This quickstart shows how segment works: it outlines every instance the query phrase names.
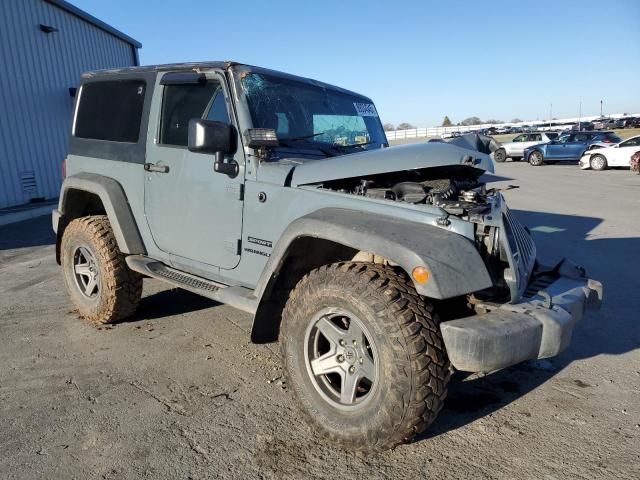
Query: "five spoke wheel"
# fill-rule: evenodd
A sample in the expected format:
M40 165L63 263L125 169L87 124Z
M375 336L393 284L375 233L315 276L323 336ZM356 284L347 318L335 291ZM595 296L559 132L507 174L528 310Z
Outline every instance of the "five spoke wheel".
M322 310L310 324L306 333L305 344L306 362L314 385L320 394L336 406L343 409L353 407L362 403L369 397L375 386L377 374L376 367L376 352L364 325L357 317L350 313L334 310Z
M76 249L73 259L73 265L75 280L80 291L87 297L92 298L98 295L100 284L99 270L94 255L88 248L81 246Z

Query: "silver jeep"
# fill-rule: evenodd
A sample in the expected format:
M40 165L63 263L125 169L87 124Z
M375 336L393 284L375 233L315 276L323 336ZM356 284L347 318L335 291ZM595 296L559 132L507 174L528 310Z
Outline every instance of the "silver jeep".
M503 162L510 158L515 160L519 160L523 158L525 149L532 146L550 142L560 135L556 132L529 132L517 135L509 142L502 143L498 149L493 153L493 157L496 162Z
M85 73L77 95L59 207L53 213L53 227L57 234L57 255L71 299L80 316L97 324L118 321L134 313L141 297L144 277L150 277L241 309L253 315L253 342L279 342L290 385L310 423L321 435L355 450L383 450L409 440L431 424L443 406L452 369L486 373L530 359L553 357L568 346L574 325L588 308L599 307L602 286L567 260L548 266L538 264L533 239L509 210L500 192L485 186L481 174L493 171L490 138L475 136L389 148L374 102L364 96L313 80L232 62L216 62L143 67Z

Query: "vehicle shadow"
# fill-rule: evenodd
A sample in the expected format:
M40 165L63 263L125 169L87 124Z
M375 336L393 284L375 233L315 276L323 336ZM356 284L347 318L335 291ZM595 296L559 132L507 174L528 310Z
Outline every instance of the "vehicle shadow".
M39 217L12 224L0 226L0 250L8 250L31 247L51 245L55 244L56 238L52 228L50 215L44 215Z
M457 372L450 383L448 397L443 410L433 425L415 440L431 438L464 426L490 414L522 397L553 377L573 362L603 354L620 355L640 348L640 330L637 325L638 312L640 308L640 296L629 293L640 291L640 277L632 266L635 259L640 258L640 238L591 238L591 233L603 220L596 218L513 210L522 223L531 228L539 253L539 259L548 264L565 256L585 267L589 276L602 282L604 286L604 301L600 311L590 312L575 326L572 342L568 349L555 358L528 362L486 375L465 375ZM590 387L579 378L562 378L576 388Z
M180 288L172 288L168 287L168 289L157 292L142 298L138 307L134 315L122 321L121 323L132 323L191 313L221 305L221 304L215 301Z

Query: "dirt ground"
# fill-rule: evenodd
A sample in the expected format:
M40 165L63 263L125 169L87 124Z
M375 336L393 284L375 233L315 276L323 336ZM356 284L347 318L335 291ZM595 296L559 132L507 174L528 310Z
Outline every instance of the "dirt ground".
M577 327L571 347L557 358L525 364L486 376L454 377L446 406L433 426L413 443L379 455L360 456L325 445L306 427L282 376L276 345L259 346L249 343L249 315L147 279L138 315L123 324L98 329L73 316L54 257L54 241L48 216L0 228L0 479L126 479L283 478L416 479L421 478L640 479L640 279L640 178L627 171L579 171L576 166L555 165L535 168L521 163L498 164L492 184L521 186L504 193L522 221L532 229L543 257L549 259L565 255L581 264L606 287L602 311L589 314Z

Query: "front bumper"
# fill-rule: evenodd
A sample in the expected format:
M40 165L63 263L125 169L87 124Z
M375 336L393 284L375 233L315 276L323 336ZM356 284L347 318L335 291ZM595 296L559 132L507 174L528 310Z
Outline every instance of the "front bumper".
M580 320L587 309L598 310L602 299L602 284L586 277L584 271L566 260L552 268L538 269L535 273L524 297L519 302L499 305L481 305L489 311L483 314L440 323L441 331L450 361L457 370L473 372L488 372L498 370L527 360L552 357L566 349L570 342L574 325Z
M585 154L580 158L579 163L580 170L581 169L590 169L591 167L590 163L591 155L592 154Z

